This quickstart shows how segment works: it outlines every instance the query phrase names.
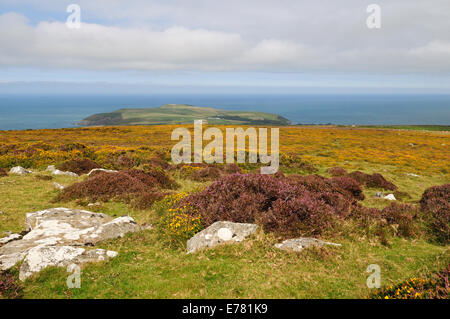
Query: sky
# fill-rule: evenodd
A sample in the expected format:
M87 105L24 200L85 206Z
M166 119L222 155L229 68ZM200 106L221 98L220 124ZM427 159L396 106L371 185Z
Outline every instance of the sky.
M0 93L34 93L38 92L59 93L153 93L158 92L191 93L321 93L450 93L450 1L446 0L308 0L38 0L0 0ZM78 4L81 10L81 28L70 28L65 24L69 16L67 9L70 4ZM377 4L381 9L381 27L370 29L366 23L368 17L367 6Z

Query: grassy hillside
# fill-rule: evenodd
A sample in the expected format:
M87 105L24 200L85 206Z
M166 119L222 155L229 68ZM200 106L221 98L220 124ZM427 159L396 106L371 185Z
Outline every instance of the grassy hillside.
M278 115L274 114L259 112L237 111L229 111L206 107L201 107L188 105L168 104L157 108L138 108L122 109L109 113L96 114L88 117L79 123L86 126L101 125L146 125L169 124L191 124L196 120L200 119L205 120L210 124L241 125L287 125L291 123L288 120Z
M450 261L449 245L435 242L428 233L427 226L421 218L413 219L413 226L419 228L409 236L399 235L397 224L371 223L362 226L358 220L344 219L339 227L322 235L321 239L342 244L342 247L328 247L308 250L303 253L284 252L273 247L281 240L276 234L261 231L249 239L234 245L226 245L192 254L186 254L185 241L173 245L162 227L161 220L168 216L168 207L164 206L165 200L158 201L147 208L133 207L119 199L101 202L99 206L89 207L86 200L53 201L60 192L54 188L54 182L67 186L87 180L87 177L54 176L44 170L47 165L60 163L73 158L90 158L105 168L120 169L127 165L142 169L155 157L166 163L170 158L170 147L177 142L169 140L175 125L159 126L94 127L51 130L0 131L0 167L9 168L18 164L33 169L36 173L25 176L10 175L0 178L0 237L7 231L22 232L26 213L54 207L64 207L90 210L116 217L129 214L140 224L151 225L155 227L116 239L99 243L96 247L116 251L120 254L110 261L82 265L81 289L68 289L66 283L68 274L65 268L50 267L22 282L25 298L362 298L374 291L366 286L368 264L380 265L382 286L396 285L411 277L419 278L433 271L446 267ZM444 132L338 127L289 127L280 128L281 171L286 175L311 174L304 170L312 165L317 169L314 173L329 178L328 168L339 166L349 171L359 170L371 174L377 172L398 186L398 191L407 195L399 203L420 207L418 203L427 187L449 183L450 173L448 167L450 132ZM176 170L162 170L178 182L181 188L166 191L175 195L190 194L210 185L211 181L198 181L191 178L192 167L184 166ZM378 192L389 193L383 189L363 187L365 199L358 202L363 206L382 209L392 203L388 200L374 196ZM242 165L243 173L253 172L254 167ZM12 273L17 275L17 266ZM187 126L192 131L192 124Z

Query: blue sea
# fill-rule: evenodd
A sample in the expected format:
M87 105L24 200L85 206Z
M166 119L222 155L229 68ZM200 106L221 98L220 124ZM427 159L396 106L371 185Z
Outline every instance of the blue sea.
M323 124L364 125L411 125L415 124L428 125L450 125L450 95L334 95L228 95L160 94L158 95L0 95L0 130L12 130L78 127L77 122L92 114L112 111L122 108L158 107L165 104L188 104L200 106L207 106L229 110L242 110L266 112L279 114L289 119L293 124Z

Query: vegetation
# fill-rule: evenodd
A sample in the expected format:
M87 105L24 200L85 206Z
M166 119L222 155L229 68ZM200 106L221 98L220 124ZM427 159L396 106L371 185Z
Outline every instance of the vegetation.
M259 165L251 164L240 165L170 164L170 148L177 141L170 141L170 133L176 126L163 126L136 126L0 132L0 167L7 169L17 165L33 169L34 174L19 176L11 174L0 179L0 237L4 231L21 232L26 213L52 207L64 207L93 210L113 216L130 215L140 224L154 225L146 230L102 243L98 247L119 252L117 257L107 262L84 265L82 271L82 288L69 290L66 285L67 271L62 268L48 268L21 284L17 284L14 268L9 275L1 274L5 291L17 291L26 298L360 298L392 298L401 287L401 296L431 298L448 296L448 290L431 273L447 269L450 259L448 244L448 183L450 176L448 166L450 135L446 132L436 132L357 128L321 127L280 127L281 172L273 176L258 175ZM216 220L223 219L255 222L263 226L255 236L239 244L222 246L188 255L184 252L186 239ZM327 247L296 253L281 251L273 245L291 236L313 236L341 244L343 247ZM85 172L91 163L104 168L120 170L117 174L100 173L79 177L52 175L44 169L49 165ZM371 291L366 285L368 264L377 264L381 267L382 283L389 292ZM374 196L376 192L395 193L399 201L393 202ZM419 285L412 286L409 278L423 278ZM61 192L54 188L54 181L67 188ZM3 298L15 297L1 292ZM94 201L99 201L99 205L87 206ZM440 294L429 294L430 289Z

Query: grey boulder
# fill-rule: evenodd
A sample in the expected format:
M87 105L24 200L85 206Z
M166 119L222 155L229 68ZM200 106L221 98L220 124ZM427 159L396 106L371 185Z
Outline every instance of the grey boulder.
M9 172L10 174L25 175L30 174L33 172L30 170L28 170L20 166L16 166L16 167L11 168Z
M313 238L309 238L301 237L303 238L290 239L286 240L281 243L275 244L275 247L283 250L290 251L300 252L306 248L315 246L317 247L321 247L327 245L336 246L340 248L341 244L339 244L328 242Z
M236 223L225 221L218 221L211 225L207 228L198 233L187 241L187 250L189 254L204 248L210 248L225 243L241 242L249 236L255 233L258 227L256 224L242 223Z
M114 219L108 215L81 210L76 210L65 208L54 208L27 214L26 218L25 229L29 232L20 239L14 240L7 243L0 247L0 270L7 270L28 256L28 255L35 247L53 247L52 249L64 246L78 247L83 246L90 246L94 245L100 241L122 237L127 233L139 231L141 229L131 217L125 216Z

